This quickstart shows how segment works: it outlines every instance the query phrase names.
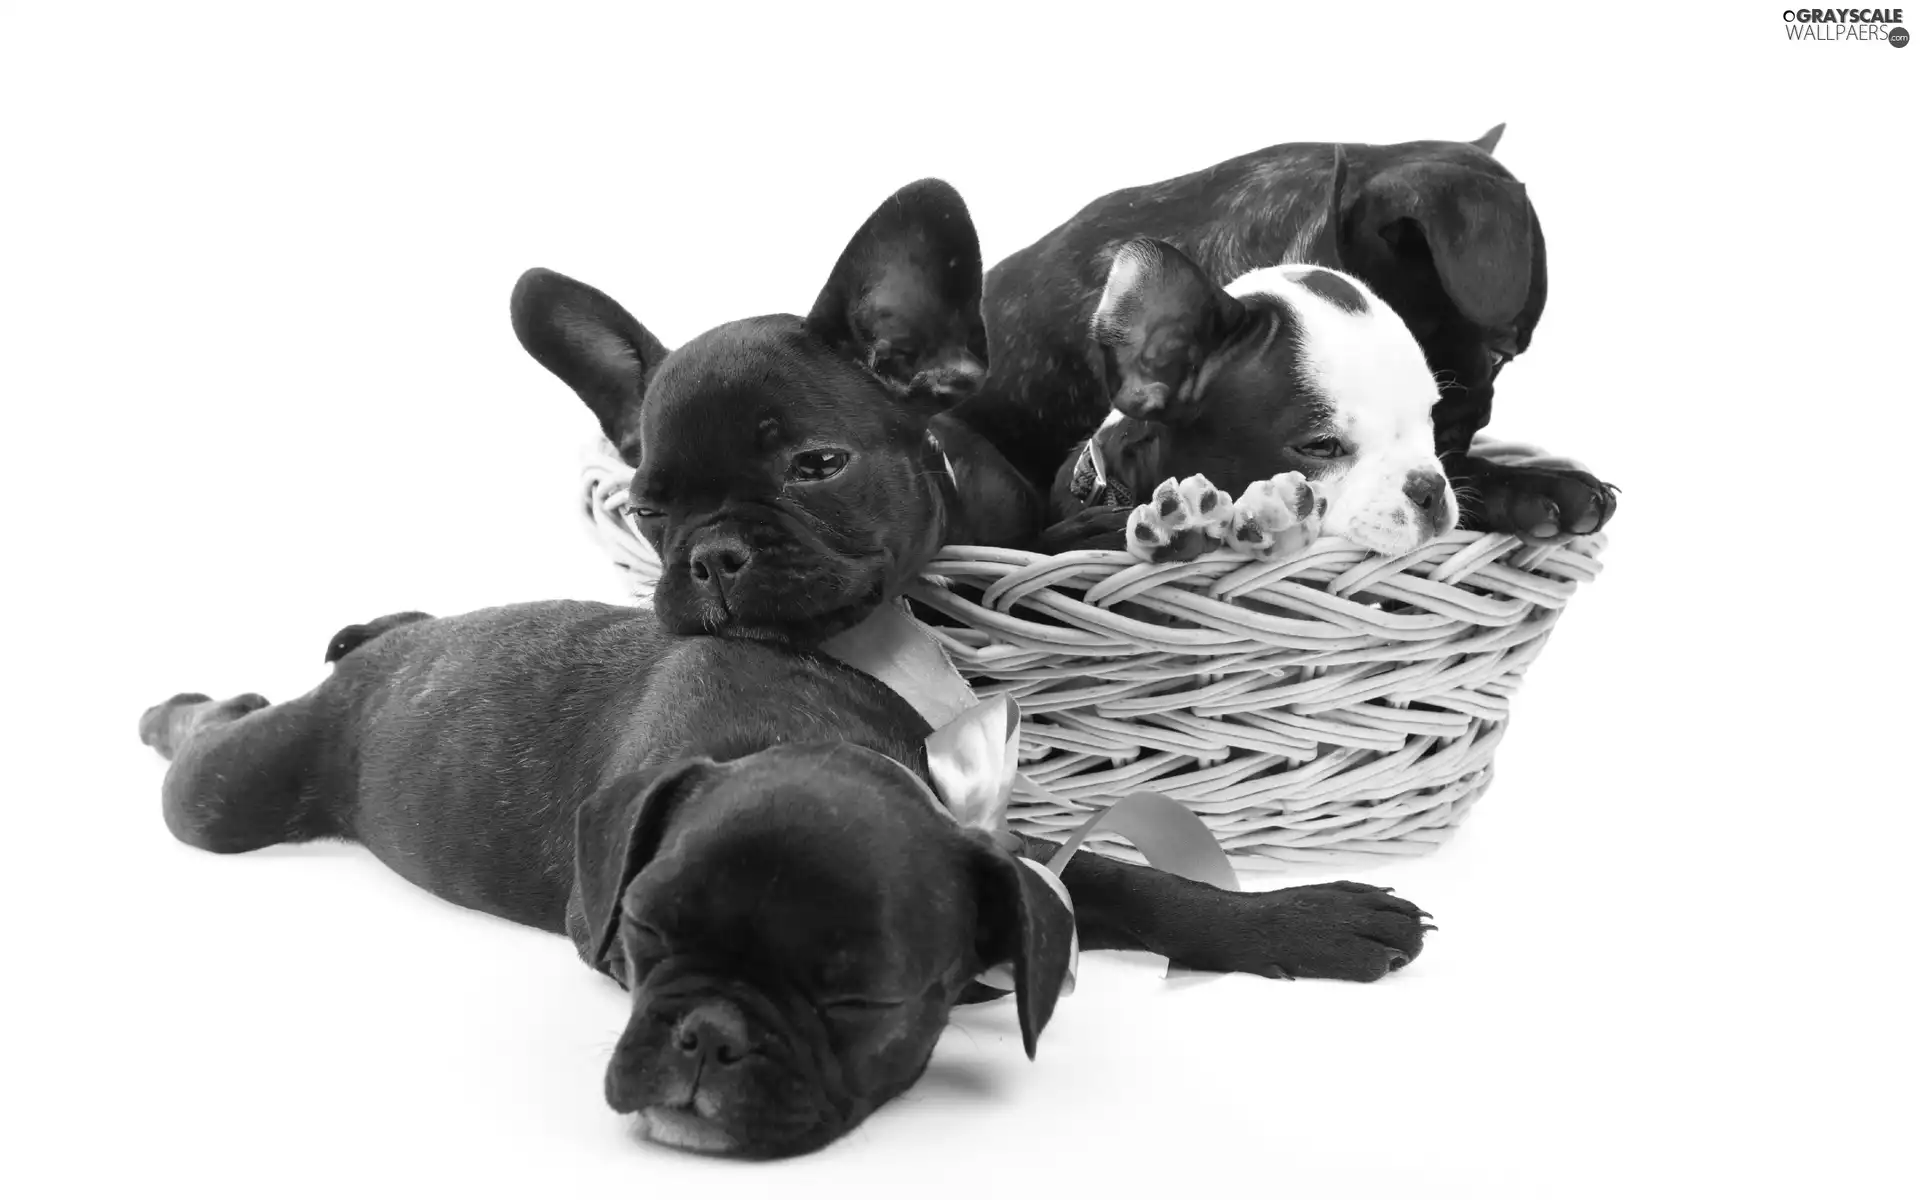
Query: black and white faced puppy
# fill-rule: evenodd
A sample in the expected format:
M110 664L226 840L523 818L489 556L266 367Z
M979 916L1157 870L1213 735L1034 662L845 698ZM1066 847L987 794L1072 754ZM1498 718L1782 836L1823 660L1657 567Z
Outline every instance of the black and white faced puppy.
M1434 446L1433 409L1440 393L1419 346L1404 322L1357 278L1324 266L1293 264L1254 269L1219 287L1190 259L1168 243L1141 239L1117 250L1090 325L1114 408L1098 431L1060 466L1053 491L1054 520L1100 523L1090 506L1128 510L1127 542L1144 557L1164 562L1227 543L1256 553L1295 548L1323 530L1385 555L1403 553L1454 527L1458 508ZM1338 260L1337 247L1310 247L1314 261ZM1327 208L1338 213L1341 173L1336 169Z
M1541 225L1523 184L1493 156L1504 126L1471 141L1420 141L1388 145L1299 143L1272 146L1175 178L1117 191L1094 201L1029 247L1010 255L989 272L984 291L994 368L978 393L955 410L1033 479L1049 479L1069 447L1092 433L1109 411L1098 355L1089 354L1085 335L1117 248L1144 237L1175 245L1213 281L1232 281L1254 269L1292 261L1335 267L1359 279L1406 323L1442 387L1434 418L1437 449L1464 501L1463 526L1548 539L1594 531L1611 518L1615 504L1612 488L1584 471L1504 466L1471 456L1470 443L1490 421L1494 383L1503 365L1528 348L1547 299L1546 250ZM1336 170L1346 172L1338 207L1329 214L1322 199Z
M578 393L635 473L630 493L636 518L663 563L654 605L670 632L709 632L812 645L857 623L886 596L897 595L945 541L1019 545L1038 527L1041 499L977 433L939 417L985 376L987 349L980 308L981 260L975 228L959 195L941 180L925 180L902 189L880 206L849 242L807 316L775 315L733 320L670 352L609 296L550 270L529 270L513 291L512 322L523 347Z

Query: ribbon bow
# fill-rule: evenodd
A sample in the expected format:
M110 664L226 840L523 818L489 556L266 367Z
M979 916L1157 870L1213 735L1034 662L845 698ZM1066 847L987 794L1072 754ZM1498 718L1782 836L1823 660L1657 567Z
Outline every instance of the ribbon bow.
M1007 824L1007 810L1016 785L1029 794L1044 797L1050 794L1017 771L1020 707L1010 695L1000 695L972 706L929 736L926 745L935 798L961 825L985 831L1004 847L1017 850L1019 842ZM1020 864L1035 871L1072 915L1075 906L1060 875L1090 833L1104 827L1130 841L1152 867L1229 890L1239 890L1239 882L1225 854L1200 818L1185 806L1155 791L1143 790L1127 794L1083 823L1045 864L1017 854ZM1005 992L1014 988L1009 964L997 964L977 977L981 983ZM1074 933L1062 995L1071 993L1077 968L1078 940Z

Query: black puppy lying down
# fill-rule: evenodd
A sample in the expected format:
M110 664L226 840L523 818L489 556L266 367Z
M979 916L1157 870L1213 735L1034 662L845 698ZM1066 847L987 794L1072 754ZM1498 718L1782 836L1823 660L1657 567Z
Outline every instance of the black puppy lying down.
M895 195L851 243L813 315L734 322L653 361L633 357L565 305L525 308L584 375L625 362L645 379L634 494L653 507L645 524L669 570L652 610L567 602L521 605L440 619L407 612L340 632L327 648L334 672L313 692L286 703L180 695L145 714L141 737L173 761L162 790L166 823L182 842L223 854L324 837L357 840L410 882L453 902L570 937L584 960L632 993L632 1015L606 1069L606 1099L658 1141L702 1151L766 1158L804 1152L837 1138L921 1075L953 1005L988 995L970 982L988 967L1010 966L1023 1040L1030 1056L1061 989L1075 929L1086 948L1144 949L1205 969L1372 981L1420 953L1424 913L1381 889L1351 882L1240 894L1083 852L1064 871L1073 913L1015 853L1042 854L1042 843L1008 846L952 820L930 798L923 718L884 684L809 648L893 595L943 540L944 484L925 464L925 423L875 371L871 315L880 301L909 390L979 312L962 306L973 230L951 189L929 182Z

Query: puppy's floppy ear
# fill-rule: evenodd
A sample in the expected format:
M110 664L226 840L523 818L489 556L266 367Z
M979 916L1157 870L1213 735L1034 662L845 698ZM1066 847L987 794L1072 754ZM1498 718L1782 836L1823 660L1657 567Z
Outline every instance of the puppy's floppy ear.
M1402 261L1429 255L1444 292L1468 319L1488 330L1510 327L1527 302L1532 270L1534 235L1531 209L1522 183L1482 171L1445 164L1413 163L1382 172L1368 181L1356 207L1355 238L1375 238Z
M1504 132L1505 124L1500 122L1478 138L1473 140L1469 143L1489 154L1493 153Z
M1015 984L1016 1006L1025 1051L1030 1059L1035 1055L1038 1039L1056 1007L1071 959L1074 936L1074 917L1033 868L1020 864L1014 856L982 839L978 848L975 868L977 912L976 947L982 966L1010 963Z
M605 786L581 807L575 821L575 891L582 921L575 934L582 955L593 966L612 975L608 957L618 933L623 895L632 878L657 854L664 832L680 801L719 768L711 759L700 758L677 761L630 773Z
M510 304L514 332L529 354L574 390L596 417L604 434L633 466L638 460L636 416L647 379L667 354L664 346L617 303L597 289L550 270L535 268L524 273L514 288Z
M1160 422L1124 418L1105 422L1088 440L1100 455L1100 463L1109 484L1104 502L1128 506L1148 502L1158 484L1172 474L1172 458L1176 436L1172 428ZM1083 473L1080 461L1075 461L1076 475ZM1092 461L1088 457L1086 467L1091 469Z
M864 365L899 392L925 395L948 406L975 390L986 373L987 343L981 307L982 263L976 231L962 199L954 188L939 179L925 179L904 187L883 202L848 243L806 320L808 330L835 350Z
M1342 217L1342 205L1348 171L1348 166L1343 149L1338 143L1333 148L1333 162L1324 204L1324 220L1304 260L1315 265L1344 269L1340 248Z
M1091 334L1103 355L1112 406L1130 417L1174 422L1191 413L1197 400L1205 358L1220 347L1245 316L1245 307L1213 282L1192 260L1167 242L1139 238L1118 248L1109 267L1107 280L1092 321Z

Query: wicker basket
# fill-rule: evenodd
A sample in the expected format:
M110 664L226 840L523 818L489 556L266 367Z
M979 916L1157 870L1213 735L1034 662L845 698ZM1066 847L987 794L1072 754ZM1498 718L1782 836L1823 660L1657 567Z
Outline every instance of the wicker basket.
M1014 828L1052 837L1077 826L1109 798L1148 786L1184 801L1207 822L1240 870L1309 869L1427 853L1445 840L1488 786L1512 697L1577 585L1597 576L1604 535L1530 548L1509 536L1455 532L1400 558L1382 559L1340 539L1324 538L1292 559L1268 563L1222 551L1188 563L1149 566L1122 552L1088 551L1050 557L1005 549L949 546L909 595L946 619L928 627L979 695L1011 691L1022 706L1022 771L1047 794L1014 797ZM648 602L659 563L624 515L628 469L603 442L590 450L582 479L586 515L638 601ZM1475 451L1504 460L1570 463L1515 444L1482 441ZM1131 846L1113 840L1103 850L1132 858Z

